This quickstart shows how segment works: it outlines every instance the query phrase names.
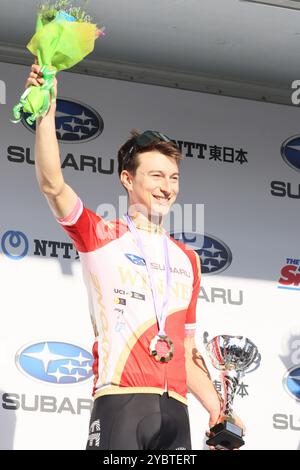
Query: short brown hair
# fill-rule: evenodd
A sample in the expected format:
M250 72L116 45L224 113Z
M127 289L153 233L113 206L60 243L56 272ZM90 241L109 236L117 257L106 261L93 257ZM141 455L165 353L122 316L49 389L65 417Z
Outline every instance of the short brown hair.
M118 173L120 177L122 171L125 170L129 171L131 174L135 175L139 163L137 156L142 153L151 151L156 150L166 156L173 158L176 162L178 166L181 159L182 159L182 154L174 141L167 142L162 140L157 139L152 141L141 149L134 147L136 140L142 133L135 129L130 132L130 137L121 147L118 152Z

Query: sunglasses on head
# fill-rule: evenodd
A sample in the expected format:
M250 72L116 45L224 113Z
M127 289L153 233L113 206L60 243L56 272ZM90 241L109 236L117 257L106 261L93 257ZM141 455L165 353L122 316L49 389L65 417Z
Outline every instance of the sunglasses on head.
M154 131L148 130L139 135L135 140L135 145L140 148L146 147L148 145L152 142L156 140L159 140L167 142L172 142L172 140L167 136L157 131Z
M155 131L147 130L141 134L137 137L136 138L134 144L129 150L126 157L124 162L123 167L128 163L132 156L135 150L136 151L142 149L146 147L151 143L158 140L160 141L169 142L173 142L169 137L157 131Z

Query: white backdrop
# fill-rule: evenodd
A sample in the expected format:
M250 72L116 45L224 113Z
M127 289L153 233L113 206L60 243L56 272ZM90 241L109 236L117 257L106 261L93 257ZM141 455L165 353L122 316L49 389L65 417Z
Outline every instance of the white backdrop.
M299 133L299 108L290 107L67 73L59 76L59 98L81 103L77 109L87 110L82 123L89 113L97 112L103 120L104 130L95 139L81 142L60 142L61 161L69 164L63 169L65 179L82 198L86 206L94 210L101 204L108 203L118 207L120 195L125 198L117 177L116 153L132 128L160 130L182 145L184 158L182 165L180 203L204 204L204 228L207 235L221 242L215 254L201 250L203 266L219 253L230 258L226 245L232 254L232 262L222 271L203 275L197 311L198 318L197 341L215 381L219 381L218 374L209 364L202 342L203 332L207 330L211 338L218 334L246 335L257 345L262 356L260 368L243 378L233 406L247 426L245 449L297 449L299 445L300 415L300 379L299 268L299 173L281 157L282 143ZM6 85L6 104L0 104L0 153L1 197L0 254L1 298L0 360L1 424L0 449L83 449L87 438L92 379L76 382L72 369L64 369L67 384L52 372L52 379L44 374L55 360L66 366L81 350L86 360L78 363L80 377L90 373L88 357L93 341L85 289L75 251L61 244L70 242L53 218L46 201L39 191L34 172L34 134L22 124L11 123L13 105L19 100L28 71L26 67L0 63L0 78ZM204 433L207 428L208 416L194 397L189 396L193 449L204 449ZM62 123L63 134L76 138L93 131L92 127L74 127L74 134ZM284 266L290 277L290 285L279 282ZM70 107L60 112L59 117L65 123L70 115ZM295 161L300 162L296 140L293 144ZM82 165L83 161L98 164L100 169ZM286 377L290 372L296 376L293 383ZM68 345L73 345L74 354L67 351Z

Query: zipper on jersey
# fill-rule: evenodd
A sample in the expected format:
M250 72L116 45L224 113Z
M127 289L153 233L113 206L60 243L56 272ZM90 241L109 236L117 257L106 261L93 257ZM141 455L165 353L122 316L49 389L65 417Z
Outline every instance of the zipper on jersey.
M165 392L168 392L168 386L167 371L167 364L164 364L165 368L164 375L164 380L165 384L164 389Z

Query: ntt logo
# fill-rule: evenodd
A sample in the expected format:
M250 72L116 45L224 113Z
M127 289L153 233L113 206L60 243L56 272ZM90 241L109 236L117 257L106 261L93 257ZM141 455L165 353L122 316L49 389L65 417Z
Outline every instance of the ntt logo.
M23 258L27 255L29 246L28 238L23 232L19 231L9 230L4 233L1 239L1 248L4 255L13 260L19 260Z
M16 364L20 371L29 377L44 382L52 383L58 385L64 385L73 384L85 381L91 378L92 372L93 356L86 350L74 344L50 341L31 344L21 348L16 355Z

